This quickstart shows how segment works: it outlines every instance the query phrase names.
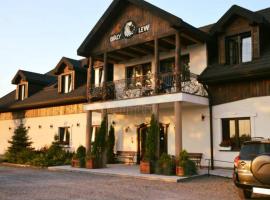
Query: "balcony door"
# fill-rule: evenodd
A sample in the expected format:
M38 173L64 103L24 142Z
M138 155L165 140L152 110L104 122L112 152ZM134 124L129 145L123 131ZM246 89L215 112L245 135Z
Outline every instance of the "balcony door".
M152 84L151 79L152 74L151 73L151 63L145 63L147 64L143 64L127 67L126 70L126 75L127 83L127 87L131 89L136 88L138 88L150 85Z

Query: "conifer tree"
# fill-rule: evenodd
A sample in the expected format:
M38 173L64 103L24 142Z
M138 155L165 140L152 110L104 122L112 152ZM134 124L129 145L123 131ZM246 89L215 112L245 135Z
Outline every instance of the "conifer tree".
M108 163L112 164L113 162L114 164L114 154L115 138L115 133L113 125L111 125L110 128L108 137L107 148L108 148L107 151L107 157Z
M24 126L22 122L14 131L14 133L11 140L8 141L8 142L10 145L9 149L8 147L8 152L11 154L15 154L24 150L31 149L31 145L32 143L29 138L28 135L28 131L25 126Z

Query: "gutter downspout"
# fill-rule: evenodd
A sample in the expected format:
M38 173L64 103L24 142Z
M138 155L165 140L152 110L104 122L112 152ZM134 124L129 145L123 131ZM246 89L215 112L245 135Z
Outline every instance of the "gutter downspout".
M203 86L207 92L208 93L209 103L209 113L210 117L209 115L210 125L210 160L211 170L214 170L214 155L213 138L213 117L212 104L213 106L212 101L212 96L208 88L204 83Z

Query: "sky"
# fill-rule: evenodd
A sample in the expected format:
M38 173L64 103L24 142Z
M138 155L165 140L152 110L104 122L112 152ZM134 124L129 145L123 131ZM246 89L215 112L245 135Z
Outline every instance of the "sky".
M0 98L15 88L11 83L12 78L15 76L16 72L20 69L41 73L45 73L54 68L63 56L78 59L77 53L77 49L105 11L112 1L112 0L37 0L0 0ZM181 18L185 21L196 27L202 26L216 22L232 5L236 4L254 11L270 7L270 0L175 0L147 0L151 3Z

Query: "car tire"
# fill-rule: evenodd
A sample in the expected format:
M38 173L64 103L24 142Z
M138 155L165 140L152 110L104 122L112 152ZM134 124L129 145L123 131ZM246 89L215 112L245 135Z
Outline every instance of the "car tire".
M251 198L252 194L252 191L250 190L244 189L243 192L245 198Z

